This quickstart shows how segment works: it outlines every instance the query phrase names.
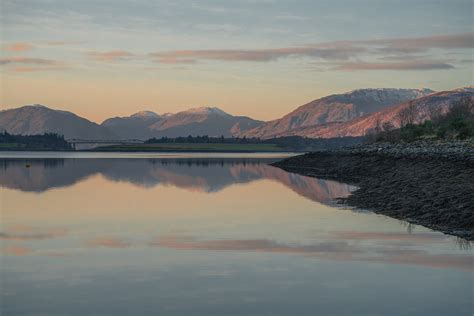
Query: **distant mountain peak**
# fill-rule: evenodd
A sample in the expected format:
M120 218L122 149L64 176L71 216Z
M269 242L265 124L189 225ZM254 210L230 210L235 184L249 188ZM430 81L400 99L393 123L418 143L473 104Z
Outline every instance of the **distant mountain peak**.
M41 104L29 104L22 106L18 108L14 108L16 109L19 109L23 108L27 109L30 108L39 109L52 110L54 110L49 107Z
M48 108L48 109L50 108L46 106L41 104L30 104L32 105L28 105L31 106L41 108Z
M207 115L211 114L227 116L231 115L222 110L216 107L195 107L197 108L192 108L181 112L181 113L198 114L205 114Z
M26 111L28 112L32 110L36 112L53 112L60 113L71 116L75 116L80 117L75 114L75 113L68 111L64 110L60 110L54 109L45 105L39 104L27 104L29 105L25 105L18 108L8 109L9 110L21 110Z
M474 92L474 85L469 86L464 87L460 88L454 90L456 91L467 92Z
M29 104L16 108L11 108L1 109L0 112L3 112L13 110L18 110L22 109L24 110L33 108L40 109L45 109L52 110L48 107L40 104Z
M117 136L109 130L97 124L68 111L56 110L40 104L32 104L17 108L4 110L0 112L0 130L5 130L12 134L29 135L48 133L56 133L62 135L67 139L71 138L92 139L113 139Z
M417 93L421 95L419 96L423 96L429 94L434 93L435 91L428 88L413 89L411 88L363 88L359 89L356 89L342 94L345 95L363 94L378 93L399 93L397 94L404 93Z
M145 111L140 111L131 115L131 117L148 118L158 118L161 116L156 113L152 111L144 110Z

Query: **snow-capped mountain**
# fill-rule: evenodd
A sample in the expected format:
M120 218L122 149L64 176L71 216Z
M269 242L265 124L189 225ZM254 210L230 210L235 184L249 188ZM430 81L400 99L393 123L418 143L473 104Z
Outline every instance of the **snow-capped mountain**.
M169 113L161 115L151 111L141 111L125 117L115 117L104 120L100 125L66 111L55 110L41 105L29 105L18 108L0 111L0 131L5 130L12 134L40 134L48 132L52 132L64 135L68 139L76 138L97 140L102 139L116 140L121 139L140 139L144 140L154 137L200 136L202 135L231 137L258 126L264 122L241 116L234 116L216 107L206 107L194 108L176 113Z
M190 135L195 136L203 135L216 136L223 136L227 137L234 136L243 132L261 125L263 122L259 121L243 116L234 116L216 107L201 107L187 110L166 116L149 127L153 134L159 137L171 137L186 136Z
M196 108L191 108L187 110L177 113L193 115L214 115L229 116L231 115L222 110L216 107L198 107Z
M309 137L318 137L327 138L345 136L362 136L378 123L390 122L396 126L398 112L410 104L415 104L419 113L418 118L420 122L426 119L431 108L438 108L444 111L455 101L463 97L469 97L474 100L474 86L436 93L428 89L362 89L326 97L313 101L298 108L280 119L268 122L263 122L243 116L234 116L216 107L198 107L176 113L157 114L151 111L141 111L126 117L116 117L107 119L100 125L66 111L55 110L39 105L30 105L8 110L0 111L0 131L5 130L13 134L37 134L52 132L64 135L68 139L74 138L89 139L147 139L153 137L170 137L207 135L216 137L221 136L255 137L266 138L295 135Z
M127 117L116 117L107 119L103 121L101 125L109 129L121 139L147 139L153 137L153 135L149 128L153 124L163 119L161 116L154 112L150 111L141 111L131 115Z
M144 110L146 111L140 111L136 113L131 115L131 117L141 118L146 119L151 119L158 118L161 116L156 113L152 111L148 111Z
M452 104L462 98L470 98L474 103L474 92L457 89L456 90L433 93L426 96L409 101L400 103L376 112L344 122L335 122L319 125L307 126L293 129L277 136L291 136L295 135L313 138L328 138L348 136L362 136L378 125L383 126L384 123L390 123L395 127L399 127L399 112L410 106L414 106L416 110L416 121L419 123L431 118L431 113L444 112L448 111Z
M108 128L121 138L128 138L147 139L153 137L171 137L186 136L190 135L195 136L207 135L212 136L219 136L223 135L229 137L255 127L263 123L247 117L238 116L234 116L216 107L201 107L190 109L176 113L167 113L162 116L150 111L142 111L134 114L128 117L116 117L105 120L101 125Z
M434 92L429 89L401 89L383 88L381 89L360 89L341 94L332 95L315 100L300 107L279 119L268 122L254 129L244 132L240 136L268 138L278 135L282 135L296 129L335 122L344 122L378 111L382 110L392 105L397 104L424 96Z

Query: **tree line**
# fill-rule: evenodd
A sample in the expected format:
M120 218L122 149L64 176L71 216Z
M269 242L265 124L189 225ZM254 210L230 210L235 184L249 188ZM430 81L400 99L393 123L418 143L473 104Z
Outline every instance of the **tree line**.
M415 104L411 104L400 111L396 118L399 124L399 128L396 128L394 124L390 122L386 122L382 124L378 123L376 127L368 133L368 138L373 141L379 141L398 142L402 141L409 142L424 138L435 139L465 139L474 137L474 99L467 97L458 100L451 105L447 111L443 111L440 107L430 107L419 109ZM423 114L427 119L423 121L419 118ZM423 109L424 113L420 113Z
M74 148L63 138L65 136L54 133L48 133L33 135L16 135L10 134L6 131L3 131L3 133L0 133L0 143L3 149L37 149L60 150L71 150Z
M221 144L272 144L288 150L303 151L329 149L354 145L363 143L366 137L352 137L322 138L309 138L298 136L277 137L266 139L262 139L254 137L250 138L244 137L212 137L207 135L201 136L191 136L171 138L165 137L148 139L145 143L150 144L184 143L198 143Z
M144 142L149 144L162 143L205 143L214 144L218 143L239 144L259 144L264 143L268 144L269 142L264 141L259 138L253 138L241 137L243 138L235 137L227 137L222 136L218 137L214 137L206 135L200 136L194 136L190 135L186 137L182 137L168 138L170 137L152 138L147 140Z

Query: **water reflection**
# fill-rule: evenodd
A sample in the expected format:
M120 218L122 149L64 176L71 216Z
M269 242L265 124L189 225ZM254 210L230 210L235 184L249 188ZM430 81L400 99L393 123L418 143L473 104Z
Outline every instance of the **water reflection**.
M0 315L283 315L450 315L454 311L461 315L472 313L472 286L473 258L469 243L417 226L402 226L397 220L367 212L352 212L333 207L331 199L349 194L352 188L348 185L294 175L267 165L271 160L250 158L234 159L200 158L178 159L0 159L1 225L0 229L2 285Z
M474 271L473 258L464 254L457 255L449 254L433 254L415 247L425 244L441 242L439 236L427 234L426 236L412 236L403 234L378 232L368 234L364 232L353 231L349 232L333 232L325 241L309 244L286 244L267 239L241 240L198 240L189 236L160 236L151 242L150 246L163 247L180 250L230 251L240 252L245 251L271 253L298 254L337 261L356 261L393 264L405 264L439 268L453 268ZM371 247L353 242L360 240L389 240L389 243L381 243Z
M99 174L110 180L117 182L128 182L141 187L151 188L160 185L169 185L188 190L198 191L210 193L220 191L232 185L267 179L281 183L300 195L317 202L324 203L331 203L335 198L347 196L355 187L346 184L296 175L268 165L273 160L252 158L244 159L207 159L191 158L189 159L0 159L1 166L0 173L0 186L28 192L42 192L53 188L66 187L82 181L91 176Z

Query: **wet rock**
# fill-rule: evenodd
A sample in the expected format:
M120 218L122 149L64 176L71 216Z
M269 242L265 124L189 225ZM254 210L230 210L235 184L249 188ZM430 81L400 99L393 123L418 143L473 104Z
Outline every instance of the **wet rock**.
M473 141L434 142L423 141L409 144L371 144L331 151L321 151L294 157L273 164L288 171L320 178L332 179L356 185L360 188L347 198L338 200L348 205L405 220L470 240L474 240L474 145Z

